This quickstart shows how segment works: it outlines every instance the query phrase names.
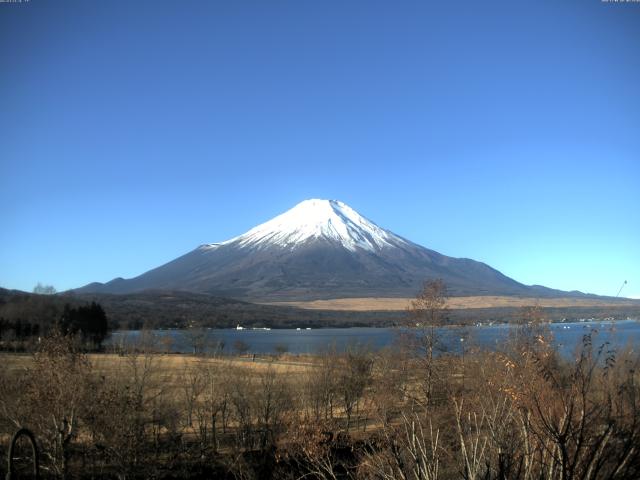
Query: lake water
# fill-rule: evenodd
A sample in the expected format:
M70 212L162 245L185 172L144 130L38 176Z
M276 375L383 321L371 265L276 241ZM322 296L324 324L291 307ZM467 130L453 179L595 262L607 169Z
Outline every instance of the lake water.
M394 328L327 328L310 330L283 329L263 330L243 329L205 329L199 337L206 350L212 350L217 345L224 344L223 352L234 352L234 344L240 341L246 345L249 353L263 354L274 353L279 346L294 354L313 354L332 347L342 351L351 345L365 345L375 350L393 345L402 330ZM620 321L603 321L560 323L549 325L555 343L563 355L570 356L582 341L584 335L595 331L594 345L598 346L606 342L617 348L630 347L635 349L640 348L640 320L624 320ZM487 326L477 326L464 328L438 328L444 350L457 353L475 347L490 349L498 348L508 340L513 326L505 324ZM157 348L186 353L193 353L193 335L184 330L153 330L152 336ZM125 344L132 345L140 342L146 337L139 331L118 331L113 333L108 344Z

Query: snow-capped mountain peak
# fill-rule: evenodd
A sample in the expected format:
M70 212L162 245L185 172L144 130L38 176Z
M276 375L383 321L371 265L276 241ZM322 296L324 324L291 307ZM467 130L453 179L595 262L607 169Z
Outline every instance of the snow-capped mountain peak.
M538 287L526 287L485 264L471 260L448 257L404 239L380 227L340 201L311 199L304 201L282 214L236 237L221 243L203 245L167 263L131 279L119 279L103 284L91 284L79 290L84 292L127 293L149 290L180 290L260 301L306 300L377 296L406 297L415 295L426 279L441 278L447 285L449 292L456 295L519 295L524 296L557 295L557 292Z
M349 206L336 200L311 199L303 201L284 213L264 223L253 228L244 234L222 243L222 245L235 244L241 247L264 248L275 245L280 247L293 249L313 239L322 239L337 243L349 250L363 249L369 251L377 251L383 248L408 244L405 240L382 228L359 214ZM217 248L220 244L211 244L203 248Z

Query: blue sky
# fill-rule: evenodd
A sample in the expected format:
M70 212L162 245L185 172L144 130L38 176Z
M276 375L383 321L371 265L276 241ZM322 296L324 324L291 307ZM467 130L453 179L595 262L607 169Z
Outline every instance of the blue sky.
M181 255L200 244L228 239L308 198L339 198L383 227L444 254L481 260L523 283L612 295L628 280L623 294L640 297L640 4L577 0L573 1L341 2L282 1L274 2L137 1L79 2L35 0L23 3L0 3L0 286L30 291L39 280L62 290L121 276L129 278Z

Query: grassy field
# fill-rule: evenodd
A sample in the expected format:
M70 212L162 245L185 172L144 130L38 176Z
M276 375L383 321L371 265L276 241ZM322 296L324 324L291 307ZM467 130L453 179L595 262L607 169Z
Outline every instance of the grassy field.
M628 299L613 299L605 301L597 299L583 298L545 298L493 296L470 296L466 297L450 297L447 301L447 307L454 310L464 309L518 307L534 306L555 308L578 307L636 306L640 305L640 301ZM290 306L312 310L359 311L399 311L406 310L413 298L390 298L380 297L378 298L349 298L291 302L272 302L267 305Z
M216 358L190 355L186 354L154 354L150 357L154 363L154 369L161 372L167 379L174 378L179 378L186 368L194 366L211 364L227 368L241 368L254 373L258 373L266 370L270 367L278 373L299 374L306 372L316 365L311 357L285 355L280 357L258 356L254 359L252 356L240 357L222 357ZM106 354L88 354L87 357L93 366L96 372L101 373L117 372L126 367L130 357L104 353ZM33 363L33 356L29 354L1 352L0 357L0 363L5 371L10 372L31 367Z

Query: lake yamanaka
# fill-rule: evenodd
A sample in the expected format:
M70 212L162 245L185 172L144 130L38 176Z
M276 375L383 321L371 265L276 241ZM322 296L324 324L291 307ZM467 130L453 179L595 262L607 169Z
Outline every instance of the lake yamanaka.
M404 330L396 328L323 328L319 329L205 329L196 331L184 330L114 331L106 346L146 344L152 343L156 349L178 353L193 353L194 349L209 352L222 349L222 353L231 353L241 344L247 353L268 354L283 351L295 354L314 354L332 347L341 352L351 345L367 346L373 350L394 346ZM571 356L586 335L593 332L593 345L597 347L608 342L609 347L637 349L640 345L640 321L632 319L617 321L603 321L556 323L548 325L553 342L564 356ZM437 329L444 352L458 353L471 348L498 349L507 343L516 326L507 324L465 327L447 327Z

